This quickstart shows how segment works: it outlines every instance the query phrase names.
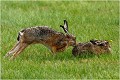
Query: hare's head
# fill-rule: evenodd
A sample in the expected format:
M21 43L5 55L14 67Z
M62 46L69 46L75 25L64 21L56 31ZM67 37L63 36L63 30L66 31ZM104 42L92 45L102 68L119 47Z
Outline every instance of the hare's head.
M66 34L65 35L65 40L68 41L68 45L71 46L75 46L76 44L76 37L74 35L70 34L69 35L68 28L68 24L66 20L64 20L64 26L60 25L60 28L61 26Z
M100 50L102 51L100 52L106 53L104 52L108 53L111 52L111 47L108 41L104 40L105 41L99 40L90 40L91 43Z

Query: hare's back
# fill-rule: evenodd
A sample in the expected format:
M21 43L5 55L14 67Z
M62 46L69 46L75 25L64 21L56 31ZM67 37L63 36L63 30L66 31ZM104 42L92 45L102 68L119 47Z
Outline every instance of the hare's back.
M31 41L41 41L42 40L42 41L51 40L53 37L59 36L64 34L61 34L60 32L58 32L46 26L41 27L41 26L37 26L37 27L31 27L31 28L27 28L20 31L20 35L23 35L24 38L25 38L25 40L32 42ZM23 35L24 34L24 35Z
M52 29L45 26L43 27L38 26L38 27L27 28L22 30L21 32L25 34L27 36L41 37L47 36L45 37L49 36L48 37L55 35L56 33L60 33Z

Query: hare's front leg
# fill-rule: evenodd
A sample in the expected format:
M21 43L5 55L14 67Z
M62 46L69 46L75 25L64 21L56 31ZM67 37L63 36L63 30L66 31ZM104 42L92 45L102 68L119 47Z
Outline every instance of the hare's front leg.
M51 49L52 53L60 52L65 50L68 46L67 41L63 41L65 42L60 42L53 46L52 47Z

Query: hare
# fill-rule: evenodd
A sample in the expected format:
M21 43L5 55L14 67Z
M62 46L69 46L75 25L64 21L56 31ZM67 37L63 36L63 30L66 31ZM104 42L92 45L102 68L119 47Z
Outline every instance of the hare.
M10 59L11 60L13 59L19 54L28 46L31 44L37 44L35 43L39 44L38 43L42 44L48 48L49 48L52 53L54 53L58 52L63 51L69 46L75 46L76 44L76 40L75 36L72 35L68 33L68 24L66 20L64 20L64 26L60 25L60 27L62 27L66 34L62 33L63 32L58 32L52 29L47 27L48 26L40 26L29 28L24 29L22 30L18 33L17 42L13 48L5 55L5 57L12 56Z
M84 53L88 53L86 52L90 53L99 54L97 55L104 53L111 53L111 47L108 41L104 40L105 41L99 40L90 40L90 42L83 43L79 43L73 48L72 53L74 56L81 55Z

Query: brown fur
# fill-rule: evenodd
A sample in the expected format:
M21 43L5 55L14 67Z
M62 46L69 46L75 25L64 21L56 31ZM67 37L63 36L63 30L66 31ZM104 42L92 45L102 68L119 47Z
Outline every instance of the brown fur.
M57 53L55 52L63 51L69 46L74 46L76 43L75 37L72 35L68 34L64 34L60 32L58 32L52 29L45 26L43 27L39 27L39 26L37 27L27 28L20 31L17 39L18 40L16 44L5 56L6 57L11 56L9 55L14 55L10 58L13 59L19 54L28 46L31 44L34 44L39 43L44 45L50 49L52 53Z
M74 56L80 55L86 53L92 53L97 54L106 53L110 53L111 52L111 48L109 42L108 41L96 40L90 40L90 42L83 43L79 43L73 48L72 53Z

